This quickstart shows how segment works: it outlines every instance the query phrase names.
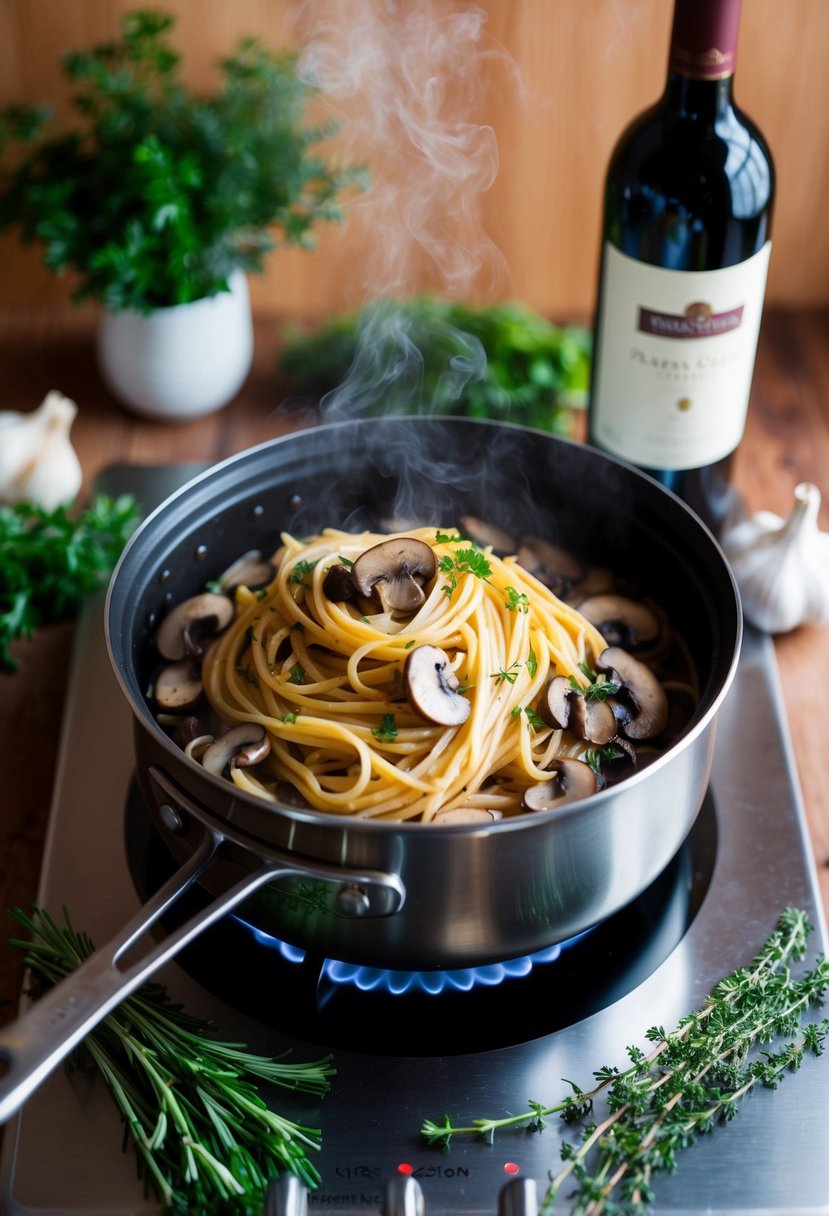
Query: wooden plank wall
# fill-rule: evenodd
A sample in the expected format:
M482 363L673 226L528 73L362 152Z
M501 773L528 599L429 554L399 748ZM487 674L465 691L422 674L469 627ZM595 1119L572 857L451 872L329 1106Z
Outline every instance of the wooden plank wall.
M587 317L593 306L601 181L612 144L626 120L659 95L663 82L672 5L666 0L382 0L169 0L161 6L178 15L175 41L183 52L187 79L197 87L210 87L216 61L240 35L259 34L273 45L322 45L339 71L339 96L325 99L342 117L349 147L370 159L376 184L369 194L355 202L344 225L322 231L315 252L277 251L251 287L256 306L308 319L357 304L382 290L436 289L473 299L518 298L558 320ZM743 0L736 96L767 135L775 156L779 179L768 301L785 307L829 304L829 225L825 217L829 174L829 0ZM59 53L114 36L125 0L0 0L0 99L48 100L65 107L66 90L58 66ZM65 301L70 284L47 275L34 254L8 235L0 239L0 306ZM392 89L392 81L406 77L406 88Z

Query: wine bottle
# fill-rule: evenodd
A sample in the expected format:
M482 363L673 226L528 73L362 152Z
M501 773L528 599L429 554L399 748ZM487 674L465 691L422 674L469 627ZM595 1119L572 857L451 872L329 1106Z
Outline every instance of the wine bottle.
M588 441L644 470L682 496L717 533L733 505L731 462L744 430L768 269L775 174L770 152L757 127L735 105L732 90L741 0L676 0L666 86L661 99L626 128L612 153L605 184L601 257L588 420Z

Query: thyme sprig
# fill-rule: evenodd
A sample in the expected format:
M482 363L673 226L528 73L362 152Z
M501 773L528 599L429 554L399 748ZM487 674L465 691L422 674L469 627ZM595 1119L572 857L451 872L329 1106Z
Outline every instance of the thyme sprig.
M595 1100L605 1093L607 1111L601 1120L585 1124L580 1143L563 1142L561 1170L551 1177L541 1205L542 1215L552 1213L562 1184L570 1178L576 1185L571 1216L595 1216L623 1212L628 1216L644 1213L653 1196L653 1175L677 1168L677 1152L693 1144L700 1135L736 1115L738 1102L758 1084L775 1089L787 1072L798 1070L806 1053L821 1054L829 1027L829 1019L801 1026L801 1018L810 1009L820 1005L829 986L829 963L823 956L799 979L792 976L791 964L803 960L811 927L804 911L786 907L774 931L749 966L738 969L717 984L701 1008L683 1017L671 1033L653 1026L645 1036L652 1048L648 1054L635 1045L628 1048L629 1065L623 1070L605 1066L594 1073L595 1086L586 1092L570 1081L572 1092L551 1106L531 1100L526 1111L506 1118L477 1118L468 1126L454 1125L447 1115L441 1123L423 1121L421 1135L446 1150L453 1136L474 1135L491 1142L496 1132L519 1126L539 1133L553 1114L572 1124L591 1114ZM774 1051L764 1049L776 1040L785 1040Z
M108 1086L137 1153L140 1171L167 1213L221 1213L231 1216L261 1213L268 1179L289 1170L312 1189L319 1184L319 1173L308 1155L320 1149L320 1130L296 1124L271 1110L259 1094L253 1078L297 1092L320 1096L328 1091L333 1070L330 1055L311 1063L288 1063L284 1056L264 1057L252 1053L242 1044L219 1041L211 1024L193 1017L171 1001L164 985L149 981L93 1029L70 1059L70 1068L95 1066ZM22 950L34 980L33 996L61 981L95 951L90 938L74 929L66 911L61 925L39 907L28 916L18 908L11 913L27 930L31 938L11 942Z

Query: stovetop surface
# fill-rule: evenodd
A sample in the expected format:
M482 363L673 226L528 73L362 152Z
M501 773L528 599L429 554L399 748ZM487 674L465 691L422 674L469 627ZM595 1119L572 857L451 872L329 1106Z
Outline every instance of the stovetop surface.
M699 1004L720 977L752 959L787 904L804 908L814 925L813 951L827 951L827 941L770 639L748 631L734 686L719 714L712 784L689 846L677 861L670 896L634 914L655 919L654 932L632 975L595 1001L597 959L557 971L553 962L533 978L534 1017L526 1022L524 989L470 1015L478 1021L467 1052L455 1029L442 1046L439 1005L432 1016L436 1029L425 1049L406 1042L404 1018L397 1055L336 1045L333 1090L322 1100L274 1094L276 1109L322 1131L323 1149L316 1159L324 1185L309 1198L311 1207L378 1212L385 1183L403 1166L413 1171L424 1191L427 1214L495 1212L499 1189L514 1173L535 1179L541 1191L558 1164L561 1128L552 1120L542 1134L503 1132L492 1142L454 1140L448 1155L427 1145L418 1134L424 1118L461 1121L520 1112L532 1099L550 1104L568 1092L567 1077L587 1088L595 1068L625 1064L628 1044L642 1046L648 1026L671 1026ZM132 915L140 903L125 848L125 816L133 773L131 715L111 672L103 638L102 600L91 601L79 624L38 903L54 912L69 907L75 924L102 943ZM739 1117L682 1154L677 1175L657 1177L653 1216L696 1213L810 1216L829 1212L829 1071L824 1060L810 1058L776 1090L756 1092L741 1104ZM122 1127L104 1086L85 1080L70 1082L59 1068L7 1127L2 1162L2 1211L12 1216L125 1216L158 1211L136 1179L133 1157L122 1153ZM175 962L158 975L192 1012L212 1019L223 1033L271 1055L292 1046L295 1060L316 1058L333 1044L271 1028L292 994L277 969L252 985L259 1001L240 1013ZM148 506L173 490L194 469L119 466L108 473L104 489L133 491ZM531 1025L532 1037L486 1033L486 1019ZM559 1013L576 985L587 995L574 1020ZM362 1017L389 1020L389 1009L368 1006ZM270 1004L274 1012L270 1026L257 1015Z

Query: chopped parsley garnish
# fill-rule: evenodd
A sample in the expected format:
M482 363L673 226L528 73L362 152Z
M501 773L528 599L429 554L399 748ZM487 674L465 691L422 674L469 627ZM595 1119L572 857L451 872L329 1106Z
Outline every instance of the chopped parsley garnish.
M515 587L510 586L506 588L506 606L509 611L519 611L522 613L527 613L529 609L529 597L524 593L519 593Z
M440 558L438 562L438 567L443 573L448 575L448 582L441 587L444 592L449 597L458 585L457 574L471 574L486 581L492 573L491 566L485 554L474 546L464 549L459 549L454 556L446 555Z
M584 759L597 776L601 775L603 765L621 758L626 754L624 750L615 744L611 743L603 747L591 748L584 753Z
M507 669L503 669L491 674L490 678L494 679L498 685L503 682L508 682L510 685L514 684L518 673L518 669L523 665L517 660Z
M301 585L305 587L309 585L306 581L306 576L312 572L318 562L300 559L295 565L288 578L288 584L294 584Z
M396 717L394 713L386 713L382 717L380 726L371 728L372 735L380 741L392 741L396 739L398 734L398 729L396 721Z
M291 683L299 685L304 683L306 675L304 668L297 662L289 669L289 680Z
M250 664L243 665L237 665L235 669L237 675L245 680L256 687L259 683L258 678L254 670Z

